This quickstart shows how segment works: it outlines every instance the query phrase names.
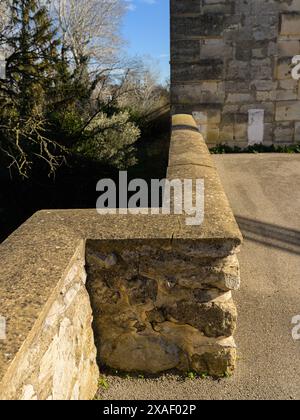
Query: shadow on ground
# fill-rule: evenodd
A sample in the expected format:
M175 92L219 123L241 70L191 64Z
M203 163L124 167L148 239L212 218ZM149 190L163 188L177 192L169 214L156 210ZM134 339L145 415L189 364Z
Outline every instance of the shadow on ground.
M267 223L256 220L254 220L240 216L236 216L236 219L243 234L245 239L254 242L258 243L265 246L274 248L291 253L295 254L300 255L300 231L286 228L282 226Z

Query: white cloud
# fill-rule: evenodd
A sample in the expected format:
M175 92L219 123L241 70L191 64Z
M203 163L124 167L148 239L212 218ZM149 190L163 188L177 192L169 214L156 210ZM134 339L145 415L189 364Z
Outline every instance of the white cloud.
M136 10L138 6L137 2L144 3L149 5L153 5L157 4L157 0L125 0L127 3L127 9L130 11L134 11Z

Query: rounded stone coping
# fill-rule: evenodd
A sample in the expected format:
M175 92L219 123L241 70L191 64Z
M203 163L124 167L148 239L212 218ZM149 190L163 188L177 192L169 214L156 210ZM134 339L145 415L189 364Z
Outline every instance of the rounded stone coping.
M192 115L184 114L176 114L172 116L172 128L183 127L181 128L196 130L198 131L198 128L196 123Z
M177 179L199 179L204 180L205 192L205 219L203 225L194 231L201 235L200 232L207 234L206 238L215 235L217 231L221 232L223 229L236 232L241 239L242 237L223 187L216 167L203 137L198 129L194 119L191 115L180 114L172 116L172 128L167 175L168 180Z

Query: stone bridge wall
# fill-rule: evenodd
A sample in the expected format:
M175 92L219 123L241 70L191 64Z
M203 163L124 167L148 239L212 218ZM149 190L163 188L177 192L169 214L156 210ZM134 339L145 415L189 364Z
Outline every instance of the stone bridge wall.
M231 292L239 288L240 275L237 257L242 238L206 145L191 116L174 116L168 173L169 179L203 179L205 183L205 218L201 226L187 226L185 215L141 214L137 215L99 214L94 210L41 211L31 218L0 246L0 317L6 321L6 329L0 323L0 399L67 399L90 399L95 395L99 372L96 360L96 348L98 352L98 365L105 364L118 370L157 373L172 369L191 370L219 377L233 372L236 359L236 349L233 336L236 326L237 315Z
M182 229L169 241L153 241L150 236L147 241L87 241L87 253L88 287L92 302L96 343L99 353L99 361L116 370L156 374L167 370L176 369L185 372L192 371L219 377L232 373L235 367L236 351L233 335L238 315L230 293L240 287L240 274L237 255L240 237L216 170L206 145L192 117L178 114L173 119L168 175L169 180L203 179L205 183L205 226L211 228L206 233L202 226L186 227L184 217L177 217ZM221 230L217 232L216 223Z
M300 53L300 0L171 0L171 62L172 108L174 113L193 113L210 147L219 143L245 147L252 143L275 144L291 144L300 142L300 106L299 81L292 78L292 58Z

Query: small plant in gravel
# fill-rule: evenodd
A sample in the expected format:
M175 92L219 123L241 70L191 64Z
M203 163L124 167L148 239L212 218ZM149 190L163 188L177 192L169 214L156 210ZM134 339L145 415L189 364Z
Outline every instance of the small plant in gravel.
M197 378L203 379L207 379L209 377L208 373L204 372L199 374L193 371L189 371L188 373L187 371L186 377L187 379L194 380L199 379Z
M100 377L98 381L98 387L104 389L104 390L108 390L109 389L109 385L105 377Z
M193 380L197 379L197 375L198 377L197 373L196 373L192 371L188 372L187 373L187 378L191 380Z
M223 376L225 379L228 379L232 377L232 373L231 373L227 371L226 371Z

